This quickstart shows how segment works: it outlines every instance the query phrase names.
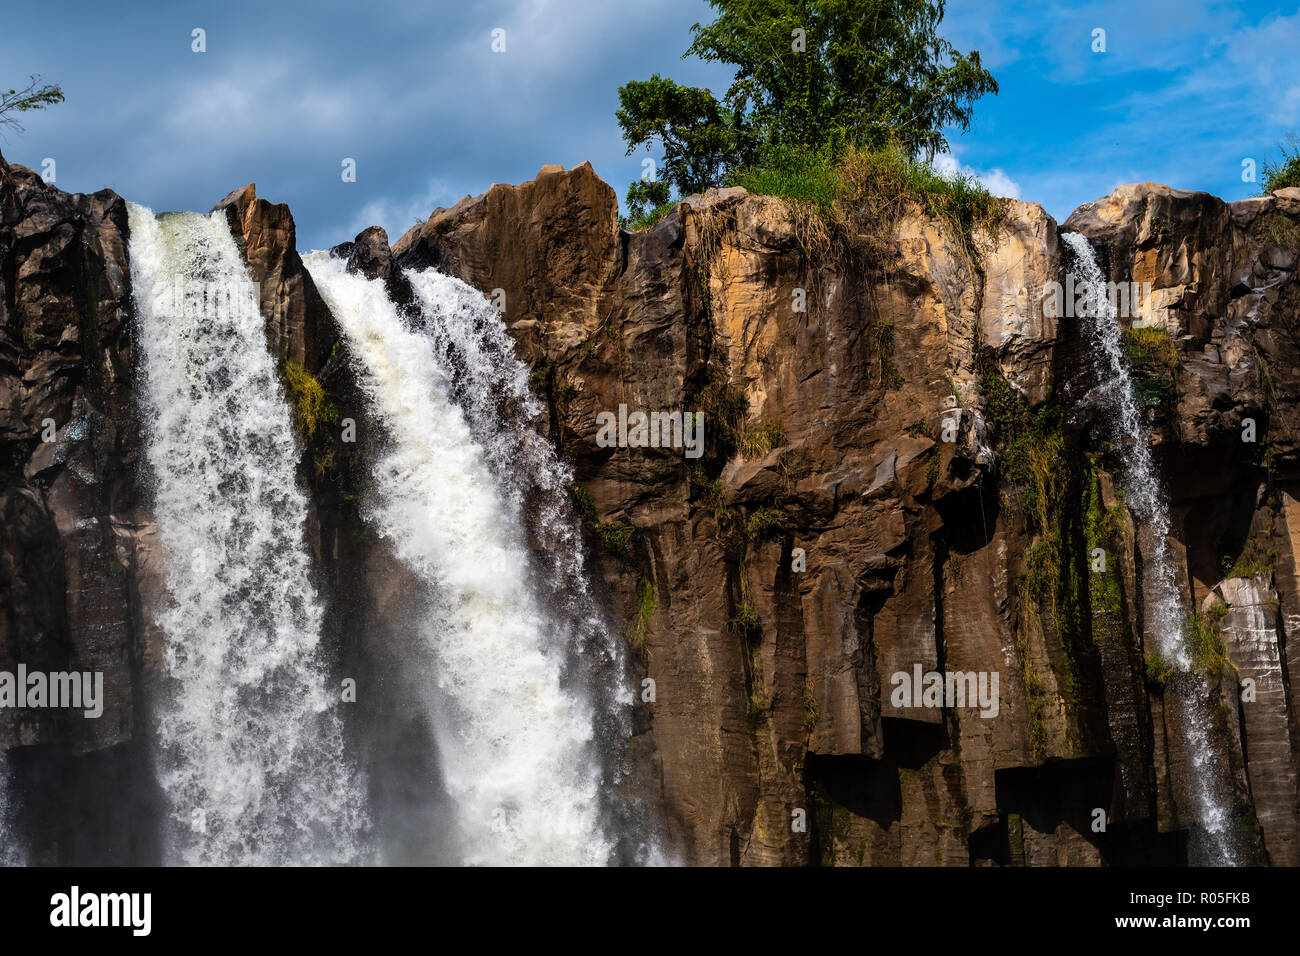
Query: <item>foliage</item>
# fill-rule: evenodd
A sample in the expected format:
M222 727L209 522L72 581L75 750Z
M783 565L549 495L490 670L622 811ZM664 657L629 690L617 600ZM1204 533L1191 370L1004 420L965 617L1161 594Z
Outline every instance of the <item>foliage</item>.
M1240 555L1234 559L1228 554L1221 558L1220 565L1224 578L1251 578L1258 574L1273 570L1276 563L1276 550L1265 551L1253 540L1249 540Z
M0 128L7 127L20 132L24 129L14 114L40 110L64 101L63 92L57 84L42 84L40 75L31 75L27 86L22 89L10 89L0 94Z
M1157 326L1131 326L1123 330L1121 342L1130 366L1136 369L1169 369L1176 368L1178 363L1178 346L1165 327Z
M1021 489L1025 510L1040 531L1046 531L1053 526L1052 518L1061 507L1065 481L1064 440L1061 430L1059 411L1052 402L1031 410L1002 375L993 357L985 350L977 360L989 423L1001 448L1000 469L1006 481Z
M785 443L786 436L783 424L778 421L767 421L755 428L746 428L740 438L738 448L742 456L749 458L759 458Z
M746 535L749 541L756 541L769 531L783 529L785 525L785 519L777 509L768 507L759 509L749 516L746 522Z
M1264 234L1270 243L1281 248L1300 250L1300 227L1283 213L1277 212L1266 221L1264 227Z
M1153 651L1144 656L1146 678L1149 683L1163 686L1174 671L1174 666L1166 656L1157 651Z
M638 653L644 663L648 664L650 627L656 608L654 585L650 577L644 574L639 578L637 588L637 599L628 634L629 642L633 650Z
M1300 186L1300 138L1293 134L1280 147L1280 157L1275 161L1266 161L1261 171L1260 196L1266 196L1278 189Z
M292 405L295 424L304 442L310 442L322 422L338 422L338 411L320 383L302 364L291 358L284 358L280 365L281 375Z
M1216 604L1208 610L1195 612L1189 616L1184 631L1186 644L1191 660L1192 669L1206 676L1213 676L1232 664L1227 657L1226 646L1219 632L1219 626L1229 609L1223 604Z
M819 718L819 707L813 690L811 677L807 677L805 681L804 700L804 727L805 733L811 733L815 728Z
M615 522L595 522L592 527L607 552L620 557L627 558L631 556L631 543L635 528L630 524Z
M870 151L894 148L909 159L930 158L947 148L946 129L968 130L976 100L998 89L993 76L982 67L978 52L962 54L937 33L946 6L942 0L709 0L718 17L711 23L692 27L693 40L686 55L735 67L733 82L720 101L708 90L682 86L659 74L621 87L616 115L630 154L640 147L662 146L663 158L659 179L685 196L721 184L736 170L786 170L801 193L824 196L828 180L804 175L831 164L851 146ZM636 218L668 198L635 183L627 201L640 203ZM789 160L799 153L820 157L802 171Z
M875 237L893 226L910 207L946 224L966 251L973 254L975 229L982 226L992 232L997 230L1006 212L1006 201L994 196L974 177L962 174L945 175L923 160L910 158L894 147L873 151L850 147L835 155L826 150L773 149L764 154L763 163L738 169L728 179L729 184L742 186L753 194L781 196L824 230L833 229Z

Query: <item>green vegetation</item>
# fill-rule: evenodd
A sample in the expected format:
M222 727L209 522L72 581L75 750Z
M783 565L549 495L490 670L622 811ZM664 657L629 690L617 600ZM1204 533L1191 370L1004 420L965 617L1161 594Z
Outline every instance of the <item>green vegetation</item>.
M745 167L730 175L728 183L743 186L752 194L782 196L801 215L805 246L825 246L832 232L878 239L912 207L948 226L965 251L974 257L976 228L996 232L1006 212L1007 202L992 195L973 177L965 175L941 175L930 163L908 157L892 147L869 152L852 146L833 158L824 152L777 151L766 157L764 165Z
M615 522L595 522L592 527L606 551L614 555L625 558L631 558L631 544L635 529L631 524Z
M781 196L826 223L851 221L886 228L905 204L918 202L931 214L955 223L959 235L969 240L973 224L1001 207L972 177L940 175L929 161L948 148L945 129L968 130L976 101L999 88L974 51L963 55L937 33L945 8L944 0L709 0L718 17L712 24L695 24L687 55L735 67L734 80L720 101L709 90L684 86L658 74L620 86L617 119L630 156L636 149L660 147L661 161L628 188L626 229L652 226L673 207L673 195L685 196L718 186L741 185L754 194Z
M320 382L298 362L291 358L284 358L280 364L281 377L293 409L295 425L305 444L311 441L321 423L326 422L333 423L339 420L337 409L329 398Z
M628 630L629 645L641 657L643 664L649 664L649 636L651 623L656 609L654 585L649 575L643 575L638 580L636 605Z
M1248 541L1243 550L1235 559L1229 555L1224 555L1220 560L1220 567L1224 578L1250 578L1261 573L1274 570L1276 562L1276 552L1273 548L1264 552L1254 539Z
M1101 499L1100 485L1095 463L1090 461L1083 491L1083 505L1085 548L1089 558L1089 600L1095 629L1099 626L1115 626L1122 609L1122 592L1119 568L1114 557L1119 551L1125 526L1125 510L1121 504L1106 509ZM1106 563L1104 571L1091 570L1091 555L1098 547L1105 553Z
M777 509L768 507L757 510L747 518L745 526L747 539L752 542L756 541L769 531L783 529L785 525L785 519Z
M10 89L0 94L0 128L6 127L20 132L24 129L15 114L41 110L64 101L63 92L57 84L43 84L39 75L31 75L27 86L22 89Z
M1259 195L1265 196L1278 189L1300 186L1300 138L1293 134L1287 138L1286 142L1280 145L1280 157L1275 161L1266 161L1261 171L1261 186Z
M659 175L633 184L627 195L633 219L669 201L671 188L684 196L723 184L736 170L789 170L786 182L813 196L824 188L815 175L790 164L793 157L812 154L828 166L850 147L871 151L895 148L907 158L931 157L947 148L946 129L968 130L976 100L997 90L996 80L982 67L977 51L962 55L936 32L945 12L943 0L709 0L718 15L713 24L695 24L687 55L735 67L734 80L720 101L707 89L686 87L658 74L620 87L617 119L630 153L658 142L663 152Z
M1059 412L1054 403L1049 402L1032 411L1002 375L992 355L986 350L976 359L989 420L1000 448L1000 469L1004 478L1021 491L1025 511L1040 531L1051 531L1054 526L1053 518L1062 505L1066 472L1064 436L1061 431Z
M903 385L903 379L894 361L895 340L893 323L884 319L876 319L869 331L869 335L875 347L877 362L878 382L889 390L895 390Z
M571 382L564 382L556 392L555 399L555 407L557 416L562 419L567 416L571 401L578 393L578 387Z
M677 206L677 201L669 200L646 208L642 205L630 205L632 215L619 215L619 222L620 227L630 232L638 232L648 230L664 219Z
M1215 604L1209 611L1198 611L1189 616L1185 628L1185 640L1191 659L1193 669L1206 676L1214 676L1230 665L1235 668L1228 659L1226 647L1220 635L1220 623L1229 611L1225 604Z
M786 436L783 424L778 421L767 421L755 428L746 428L739 438L738 447L740 454L746 458L760 458L773 449L785 444Z
M743 425L748 408L748 398L743 392L729 384L725 373L716 363L708 367L706 383L695 395L693 404L706 415L706 441L713 444L719 457L726 458L733 451L741 447L744 439ZM784 441L784 431L776 424L780 437Z
M761 628L761 620L757 610L752 603L746 601L736 608L736 612L728 622L739 635L749 639L757 636Z
M1153 651L1144 655L1145 672L1147 681L1153 685L1163 686L1172 674L1174 669L1173 665L1166 656L1157 651Z
M1271 244L1283 248L1300 250L1300 227L1285 214L1277 212L1265 222L1264 230L1265 236Z
M1134 367L1147 368L1155 366L1176 367L1178 363L1178 346L1168 331L1160 326L1132 326L1123 330L1121 340L1122 345L1129 363Z
M1163 416L1170 410L1175 394L1179 356L1177 344L1166 329L1154 326L1133 326L1122 331L1121 342L1134 377L1134 384L1139 402L1144 408L1156 410L1157 414Z
M806 733L811 733L815 728L819 718L819 707L813 690L811 677L806 677L804 695L804 729Z

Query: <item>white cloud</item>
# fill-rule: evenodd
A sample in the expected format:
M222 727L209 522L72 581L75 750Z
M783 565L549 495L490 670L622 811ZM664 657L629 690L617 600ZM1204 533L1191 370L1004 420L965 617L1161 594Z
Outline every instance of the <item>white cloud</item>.
M935 156L933 164L938 172L946 178L952 178L960 174L973 177L996 196L1018 199L1022 196L1021 186L1001 169L996 167L986 172L981 171L962 163L950 153L942 153Z
M351 240L364 229L376 225L381 226L387 231L390 242L395 242L419 220L426 219L437 206L451 206L455 200L448 188L437 179L430 179L420 193L400 197L390 196L379 197L366 202L353 217L346 227L338 231L339 242Z

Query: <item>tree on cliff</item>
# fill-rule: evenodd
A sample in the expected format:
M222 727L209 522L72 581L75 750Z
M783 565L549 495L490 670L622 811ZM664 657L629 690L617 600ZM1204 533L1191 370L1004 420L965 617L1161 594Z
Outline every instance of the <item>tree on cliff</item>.
M692 26L693 40L685 55L735 66L735 78L720 103L708 90L685 87L655 73L648 81L633 81L619 88L620 108L615 112L630 154L640 147L663 146L663 160L657 177L645 176L629 188L628 204L634 215L668 200L672 187L682 196L724 183L734 171L753 165L781 163L785 157L814 154L834 159L847 148L897 149L910 159L929 159L947 147L945 128L968 129L976 100L999 89L992 75L982 67L978 51L962 54L936 32L944 14L945 0L709 0L719 15L712 24Z
M10 128L21 132L23 127L15 115L19 113L44 109L48 106L65 101L63 93L58 84L43 84L39 76L31 75L26 89L10 89L0 94L0 128Z

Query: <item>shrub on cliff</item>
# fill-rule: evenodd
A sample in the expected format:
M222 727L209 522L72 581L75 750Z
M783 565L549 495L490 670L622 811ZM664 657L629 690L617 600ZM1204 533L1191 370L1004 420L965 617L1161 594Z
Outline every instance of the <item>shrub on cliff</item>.
M632 218L647 218L669 202L673 190L683 196L732 181L742 169L752 178L764 170L806 180L800 187L824 197L833 177L827 175L850 149L868 153L892 150L907 160L930 159L948 145L943 129L968 129L975 101L998 88L995 79L981 65L978 51L962 54L936 33L944 12L944 0L709 0L719 15L711 25L696 24L687 54L736 67L735 78L720 102L708 90L686 87L658 75L620 87L617 116L629 152L658 143L664 152L659 170L632 185L626 198Z
M1277 162L1265 162L1262 170L1261 195L1267 196L1271 192L1283 188L1300 186L1300 138L1292 134L1281 148L1281 156Z

